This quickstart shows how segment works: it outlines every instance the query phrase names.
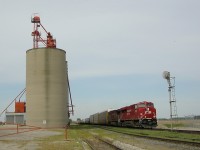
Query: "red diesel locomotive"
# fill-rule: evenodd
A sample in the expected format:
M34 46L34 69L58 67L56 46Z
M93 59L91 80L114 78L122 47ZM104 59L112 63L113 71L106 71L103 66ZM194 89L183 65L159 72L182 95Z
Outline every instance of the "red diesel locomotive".
M152 128L157 126L156 109L154 108L154 104L151 102L144 101L129 106L123 107L119 109L109 111L109 110L94 114L90 116L90 118L85 119L85 123L96 124L110 125L117 126L126 126L137 127L148 128Z
M140 127L149 128L155 127L157 126L156 109L154 108L154 104L151 102L143 101L145 102L139 102L139 103L124 107L117 110L113 110L109 112L108 113L108 124L118 126L125 126Z

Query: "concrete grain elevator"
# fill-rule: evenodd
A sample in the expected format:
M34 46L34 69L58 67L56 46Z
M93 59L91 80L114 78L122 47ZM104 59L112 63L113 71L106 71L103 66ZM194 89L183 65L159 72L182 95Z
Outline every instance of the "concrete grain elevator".
M69 121L69 108L68 75L66 57L66 53L64 50L56 48L56 40L52 37L51 33L46 31L46 30L42 25L40 21L40 17L34 15L31 20L34 25L34 29L32 33L33 39L33 48L26 51L26 105L27 115L26 124L29 125L44 128L60 127L64 127ZM41 34L38 30L41 26L47 34L47 39L44 40L41 36ZM45 44L45 47L40 48L39 43Z

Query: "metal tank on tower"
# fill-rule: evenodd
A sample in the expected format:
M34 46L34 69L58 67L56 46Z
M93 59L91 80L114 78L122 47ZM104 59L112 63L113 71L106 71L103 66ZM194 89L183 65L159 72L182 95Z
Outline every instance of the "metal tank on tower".
M43 128L60 127L64 127L69 121L69 93L68 72L67 67L66 54L65 50L60 49L56 48L56 41L53 37L50 32L48 32L41 23L40 17L35 14L32 17L31 21L34 25L32 34L33 38L33 48L26 51L26 108L27 112L26 116L26 124L34 126ZM39 29L43 29L47 36L46 38L42 38ZM45 45L42 48L39 44Z

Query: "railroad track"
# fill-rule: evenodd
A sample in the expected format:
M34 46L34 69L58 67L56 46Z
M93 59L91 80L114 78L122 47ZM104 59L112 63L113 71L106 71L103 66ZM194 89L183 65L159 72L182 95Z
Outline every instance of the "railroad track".
M85 142L90 148L90 149L95 150L95 148L91 145L90 141L89 141L86 139L84 139L82 145L83 143L83 146L84 150L88 150L87 149L84 145Z
M122 149L114 145L110 142L106 140L96 136L94 137L102 142L107 144L112 148L116 150L122 150Z
M152 137L150 136L140 135L132 133L129 133L120 131L112 130L111 128L99 127L102 129L118 133L127 135L131 136L135 136L148 139L151 139L155 140L168 142L172 143L181 144L190 145L200 147L200 143L196 142L185 141L173 139L167 138Z
M122 150L122 149L114 145L108 141L97 136L92 136L95 138L93 139L84 139L83 142L84 142L91 148L89 149L96 150L103 150L101 149L105 150L109 149L110 150ZM84 149L87 149L84 147L83 145Z
M172 129L174 130L169 129L155 128L150 129L152 128L146 128L132 127L123 127L115 126L113 127L123 128L129 128L136 129L145 130L149 130L164 131L168 131L182 133L197 134L199 134L200 136L200 131L196 130L186 130ZM101 126L102 127L112 127L112 126L97 125L96 124L97 127Z

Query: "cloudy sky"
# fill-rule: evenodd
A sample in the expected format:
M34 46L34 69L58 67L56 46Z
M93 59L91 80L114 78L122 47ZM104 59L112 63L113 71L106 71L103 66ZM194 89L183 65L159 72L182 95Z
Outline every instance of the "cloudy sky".
M142 101L152 101L157 109L157 114L158 118L169 117L169 111L168 88L167 81L162 78L162 72L166 70L171 72L171 76L176 76L176 94L178 113L179 116L200 115L200 67L198 67L200 63L200 0L72 0L43 1L37 0L20 0L16 1L10 0L0 0L0 16L1 20L0 29L1 36L0 45L0 112L22 91L25 86L26 49L27 50L32 48L32 39L31 34L33 27L30 20L33 13L39 13L43 24L47 30L53 34L57 41L57 47L66 50L67 58L69 66L69 75L72 95L75 108L75 115L71 118L86 118L91 114L111 108L119 108L123 106L130 105ZM8 110L12 111L12 107Z

